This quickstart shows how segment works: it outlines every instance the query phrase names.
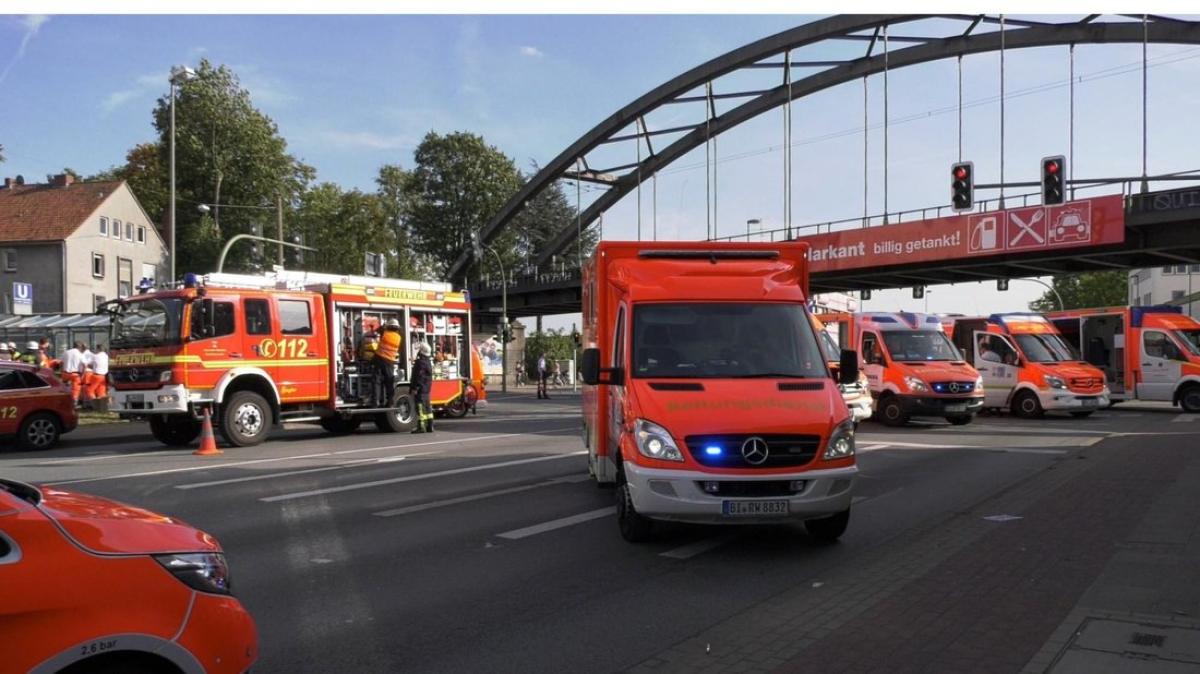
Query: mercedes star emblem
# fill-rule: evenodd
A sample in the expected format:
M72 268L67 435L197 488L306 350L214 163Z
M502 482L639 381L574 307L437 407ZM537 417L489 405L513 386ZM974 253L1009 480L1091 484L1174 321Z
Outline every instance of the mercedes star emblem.
M767 443L763 438L756 436L752 436L743 442L740 450L744 460L749 464L754 465L761 465L768 459L768 447Z

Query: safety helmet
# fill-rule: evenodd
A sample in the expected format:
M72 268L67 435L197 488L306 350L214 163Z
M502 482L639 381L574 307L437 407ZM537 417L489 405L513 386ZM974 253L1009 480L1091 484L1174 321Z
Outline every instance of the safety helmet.
M34 341L29 341L27 344L26 348L31 350L35 350L39 349L39 345L38 342Z
M10 349L6 343L0 342L0 352L10 352Z
M399 330L400 324L397 319L389 319L386 323L386 328L393 328Z
M16 350L16 343L11 341L7 343L8 348L11 350Z
M428 343L424 342L419 342L417 349L419 354L425 356L429 356L431 353L431 349Z

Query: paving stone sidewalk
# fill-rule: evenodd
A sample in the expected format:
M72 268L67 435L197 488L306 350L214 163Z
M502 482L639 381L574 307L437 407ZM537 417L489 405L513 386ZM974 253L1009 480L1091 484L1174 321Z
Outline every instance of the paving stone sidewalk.
M1184 436L1128 436L1111 438L1068 455L1046 470L983 499L977 506L879 546L853 567L834 571L820 587L799 586L734 616L634 667L632 671L943 672L1093 672L1098 658L1132 658L1148 672L1174 671L1175 662L1156 656L1149 645L1129 655L1116 643L1107 651L1095 645L1121 639L1118 628L1094 620L1119 615L1189 629L1200 615L1200 447L1184 447ZM1149 579L1135 570L1148 554L1154 558ZM997 523L983 517L1009 513L1021 518ZM1191 670L1187 652L1163 650L1178 655ZM1175 644L1192 633L1186 631L1171 635ZM1131 671L1121 666L1107 671Z

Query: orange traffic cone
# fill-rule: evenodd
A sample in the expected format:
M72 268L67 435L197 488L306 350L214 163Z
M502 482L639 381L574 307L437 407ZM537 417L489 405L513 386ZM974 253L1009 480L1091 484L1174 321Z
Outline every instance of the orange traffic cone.
M200 446L193 454L203 456L219 455L223 454L222 450L218 449L215 440L209 409L205 406Z

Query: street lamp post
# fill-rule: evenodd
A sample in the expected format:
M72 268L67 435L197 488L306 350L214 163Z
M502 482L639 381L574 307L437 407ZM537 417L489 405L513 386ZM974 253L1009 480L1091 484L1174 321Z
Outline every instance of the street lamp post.
M747 230L747 241L750 241L751 229L752 225L757 226L761 225L761 219L756 218L746 220Z
M274 210L276 213L276 226L277 232L276 241L282 241L284 237L283 224L283 205L282 196L277 196L276 204L272 206L235 205L231 204L212 204L202 203L197 206L198 210L202 213L214 212L214 218L218 211L214 211L214 208L242 208L264 210ZM284 250L285 244L279 243L277 246L277 264L282 267L284 264ZM219 221L215 223L219 231Z
M174 283L176 276L176 162L175 127L175 103L177 86L196 77L195 71L185 66L172 66L169 79L170 89L169 115L170 119L169 186L170 213L168 234L170 282Z

